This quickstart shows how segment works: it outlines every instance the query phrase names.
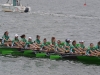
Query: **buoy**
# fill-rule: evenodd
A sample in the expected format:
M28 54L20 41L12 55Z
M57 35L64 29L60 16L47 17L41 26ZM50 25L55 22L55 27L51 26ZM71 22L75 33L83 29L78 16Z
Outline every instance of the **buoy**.
M84 6L86 6L86 3L84 3Z
M84 6L86 6L86 0L85 1Z

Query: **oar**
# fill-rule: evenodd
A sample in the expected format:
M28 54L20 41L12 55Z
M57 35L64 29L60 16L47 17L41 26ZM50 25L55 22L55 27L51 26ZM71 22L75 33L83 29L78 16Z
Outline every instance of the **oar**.
M12 52L15 52L11 50L9 51L2 51L2 55L11 55Z

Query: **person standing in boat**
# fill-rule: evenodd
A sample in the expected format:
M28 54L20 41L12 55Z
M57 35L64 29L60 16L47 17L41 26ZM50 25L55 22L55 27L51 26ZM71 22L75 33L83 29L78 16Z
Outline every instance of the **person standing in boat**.
M20 6L20 4L19 0L16 0L16 5L19 6Z
M8 46L6 47L11 47L12 43L12 41L10 39L8 34L9 34L7 30L5 33L4 31L4 34L2 38L2 44Z
M23 48L21 44L20 45L20 40L18 38L18 34L15 34L15 37L13 41L12 42L12 47L21 48Z

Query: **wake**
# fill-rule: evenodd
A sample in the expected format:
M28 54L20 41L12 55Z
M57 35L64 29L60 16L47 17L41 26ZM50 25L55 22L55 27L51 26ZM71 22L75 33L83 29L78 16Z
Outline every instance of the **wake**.
M31 12L28 14L38 14L36 15L46 16L47 15L48 16L61 17L73 18L86 19L100 19L100 17L93 16L91 15L92 16L84 15L76 15L70 14L58 13L51 13L45 12L41 12L37 11L39 12Z

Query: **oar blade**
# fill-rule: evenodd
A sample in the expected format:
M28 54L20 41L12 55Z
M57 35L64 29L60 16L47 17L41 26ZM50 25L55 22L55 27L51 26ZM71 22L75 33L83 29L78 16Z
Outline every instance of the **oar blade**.
M50 55L50 59L52 60L56 60L61 59L61 56L57 55Z
M46 53L40 52L42 53L36 53L36 57L39 58L46 58L47 57Z

